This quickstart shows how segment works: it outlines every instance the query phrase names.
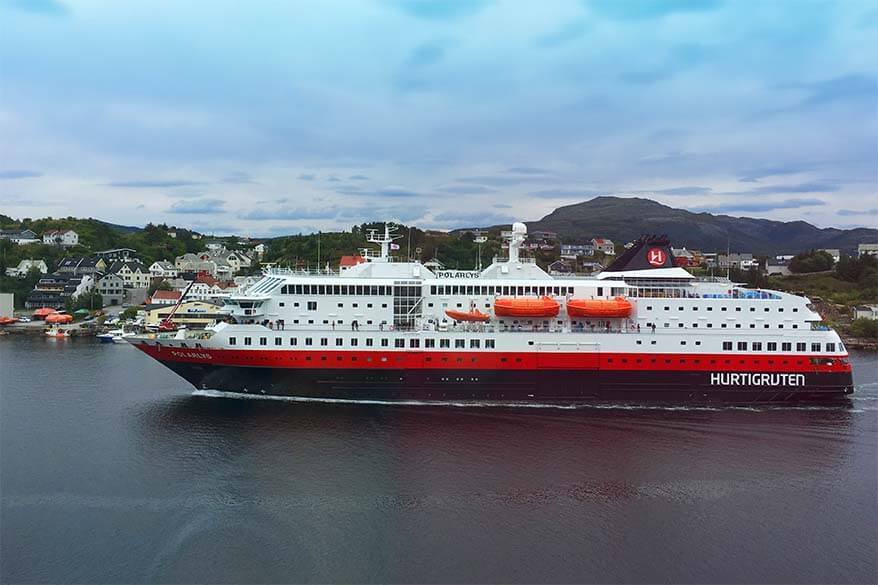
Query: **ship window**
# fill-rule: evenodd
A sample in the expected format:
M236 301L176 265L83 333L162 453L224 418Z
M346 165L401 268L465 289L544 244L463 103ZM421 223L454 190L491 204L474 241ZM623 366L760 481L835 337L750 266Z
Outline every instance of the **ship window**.
M713 311L713 307L708 306L706 309L708 311Z
M309 337L310 338L305 338L305 345L309 346L313 345L313 339Z
M285 305L285 303L284 302L280 302L279 305L280 307L284 307Z
M338 308L343 308L344 304L343 306L343 303L339 303L337 304Z
M244 340L244 345L251 345L252 341L253 340L249 337L245 337Z
M678 326L679 328L683 328L684 327L684 323L679 323Z
M480 346L480 340L476 339L471 339L470 342L470 348L479 348Z
M721 307L721 309L720 310L724 312L727 311L727 307Z
M821 347L820 344L821 343L812 343L811 346L811 351L814 352L820 352Z
M323 346L328 346L328 338L321 338L320 341L320 345Z
M743 326L739 323L737 324L735 324L735 328L738 329L739 329Z
M455 342L455 348L464 348L465 346L465 340L461 339L456 339Z
M751 322L750 327L751 329L755 329L755 324L752 324Z
M730 341L724 341L722 344L722 349L725 351L731 351L733 347L733 343Z
M352 308L358 308L358 303L352 303Z
M336 346L342 346L343 344L343 339L341 338L336 338L335 342Z
M707 323L707 328L712 328L713 324L711 323Z
M784 327L784 325L783 324L779 324L778 327L779 329L783 329Z
M750 307L750 312L755 312L756 308L755 310L755 307Z
M768 342L767 345L767 351L777 351L777 343L775 342Z
M597 287L597 296L603 296L603 287Z
M303 288L302 285L295 285L294 290L296 295L297 294L302 294L303 290L301 289Z
M352 338L350 341L350 345L355 347L356 346L358 345L358 339L356 338Z
M770 308L766 307L765 309L764 307L764 312L769 312L770 310Z
M384 338L382 339L381 340L381 344L380 342L381 347L388 347L389 345L389 340L385 338Z
M487 339L486 341L485 339L485 348L488 349L494 349L495 347L495 340L491 339Z
M293 337L291 337L290 340L290 345L292 346L296 346L297 344L297 338Z
M316 311L317 309L317 302L315 301L308 301L307 304L307 310L312 311Z
M652 306L647 306L646 309L650 311L652 310Z
M430 338L432 339L425 339L425 345L424 343L425 348L434 348L435 346L435 339Z
M693 311L697 311L700 309L696 306L692 308Z
M737 307L735 308L736 312L741 312L742 308L741 310L741 307Z
M448 339L440 339L440 348L449 348L450 346L450 340Z
M404 339L395 339L394 342L394 346L397 348L404 348Z
M796 345L796 350L799 351L806 351L807 345L806 343L802 342L798 342Z
M693 328L697 328L698 327L698 323L693 323L692 326Z
M829 352L836 352L835 343L827 343L826 346L826 351Z
M371 338L366 338L365 343L366 346L368 347L372 347L373 345L374 340Z
M747 349L747 342L738 342L737 345L737 349L740 351L746 351Z
M370 293L370 295L375 296L379 295L378 294L378 291L377 286L371 286L369 287Z
M686 345L688 343L684 340L683 340L679 343L682 345Z
M642 345L642 341L641 340L637 340L636 343L638 345Z
M791 351L793 345L789 342L783 342L781 345L782 351L786 352Z
M665 311L669 311L670 309L670 307L669 306L665 306L664 309Z
M767 329L770 327L770 324L766 323L765 325L764 323L764 328Z
M437 293L437 287L434 285L430 287L430 294L432 295L436 295Z
M278 346L282 345L282 341L283 341L281 337L276 337L275 340L275 345Z
M797 308L793 308L792 311L794 312L798 312L799 309Z
M793 329L797 329L798 327L798 325L797 324L793 324L792 327Z
M409 347L412 348L418 348L420 345L420 340L418 339L410 339Z
M265 337L261 337L260 340L260 345L263 346L267 345L267 338Z
M752 350L755 351L761 351L762 349L762 343L760 342L753 342L752 345Z

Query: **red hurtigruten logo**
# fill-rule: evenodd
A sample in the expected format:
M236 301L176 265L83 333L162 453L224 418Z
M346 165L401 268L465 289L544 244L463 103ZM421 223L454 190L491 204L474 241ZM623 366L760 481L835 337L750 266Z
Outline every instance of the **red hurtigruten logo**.
M664 265L667 259L666 253L662 249L658 248L650 248L647 253L647 259L650 265L659 267Z

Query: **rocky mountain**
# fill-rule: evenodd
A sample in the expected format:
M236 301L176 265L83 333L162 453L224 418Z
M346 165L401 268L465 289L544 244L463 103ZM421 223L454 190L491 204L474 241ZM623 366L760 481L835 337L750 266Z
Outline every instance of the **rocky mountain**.
M538 221L527 223L529 231L544 230L557 232L566 242L581 241L597 236L609 238L618 244L630 241L643 234L667 234L674 246L707 251L723 251L728 246L733 251L766 255L797 252L815 248L836 248L849 252L855 250L859 243L878 242L878 230L863 228L853 229L819 228L804 221L783 222L764 219L697 213L670 207L648 199L605 196L559 208Z

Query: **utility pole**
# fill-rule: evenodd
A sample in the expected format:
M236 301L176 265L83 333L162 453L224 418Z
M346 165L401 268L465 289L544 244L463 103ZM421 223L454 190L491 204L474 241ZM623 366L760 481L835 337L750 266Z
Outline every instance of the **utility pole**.
M321 233L322 232L318 231L317 238L317 266L318 272L319 274L321 263L321 238L320 240Z

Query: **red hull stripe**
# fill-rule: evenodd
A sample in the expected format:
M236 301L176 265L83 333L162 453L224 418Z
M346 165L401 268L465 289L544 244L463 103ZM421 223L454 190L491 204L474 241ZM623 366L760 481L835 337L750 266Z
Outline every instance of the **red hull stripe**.
M546 352L523 353L486 351L482 352L382 351L378 350L364 351L321 349L299 350L262 350L258 349L242 350L198 348L185 348L138 344L137 347L157 360L207 364L218 366L240 366L299 369L305 368L338 369L363 368L395 369L550 370L652 371L685 371L786 372L797 373L820 372L849 372L851 368L846 359L827 356L792 355L714 354L578 353ZM812 363L811 358L816 358L819 363Z

